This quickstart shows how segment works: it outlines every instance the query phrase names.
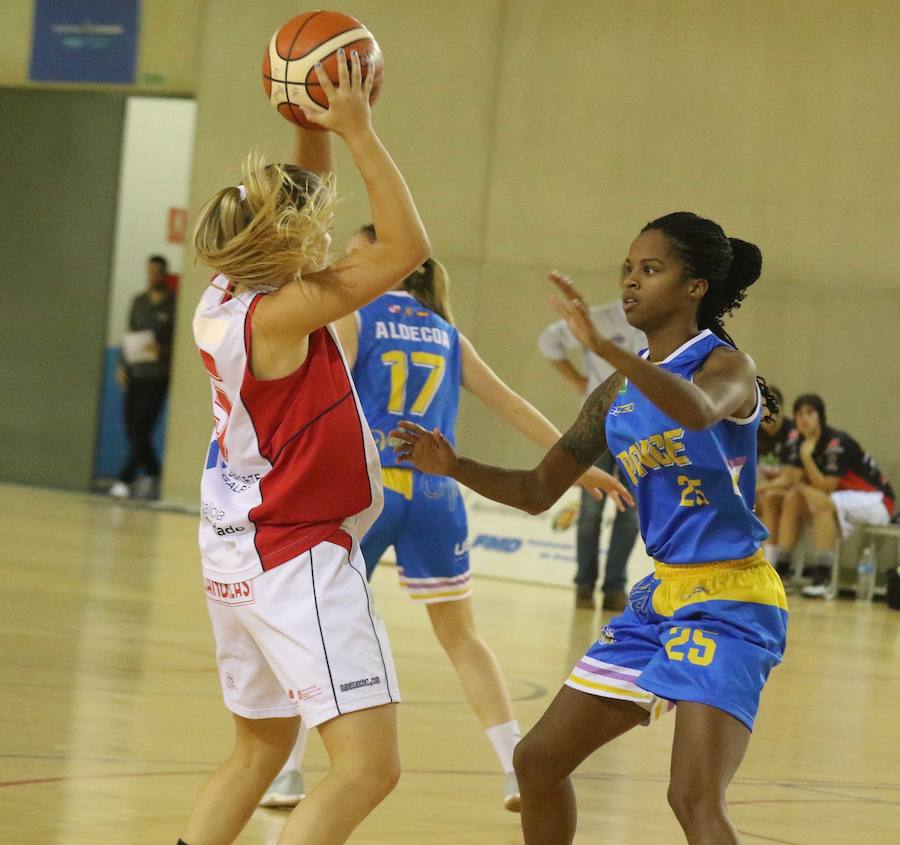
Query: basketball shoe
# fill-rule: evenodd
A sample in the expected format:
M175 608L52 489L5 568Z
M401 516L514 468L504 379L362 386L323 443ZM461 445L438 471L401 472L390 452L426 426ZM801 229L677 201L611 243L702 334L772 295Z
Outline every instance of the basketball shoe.
M287 808L296 806L306 795L304 781L302 773L295 770L279 775L272 783L259 802L259 806L270 808Z
M117 481L109 488L108 493L111 497L123 499L130 497L130 489L128 484L122 481Z
M592 587L577 586L576 589L575 608L580 609L586 609L593 610L595 607L595 601Z
M520 812L520 798L519 789L516 776L514 772L510 772L505 775L505 786L504 807L511 812Z
M628 595L623 591L613 591L615 592L604 593L602 604L602 609L615 612L620 612L625 610L628 605Z

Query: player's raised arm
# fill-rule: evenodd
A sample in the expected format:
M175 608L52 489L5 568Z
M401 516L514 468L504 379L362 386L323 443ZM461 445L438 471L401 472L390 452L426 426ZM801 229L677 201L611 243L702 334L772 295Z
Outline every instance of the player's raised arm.
M606 414L621 384L621 376L614 374L591 394L574 424L550 450L538 466L530 470L510 470L484 464L458 455L439 431L430 432L415 423L404 421L391 434L395 440L398 457L411 462L418 469L424 472L452 477L485 497L533 514L544 512L593 464L606 448L604 425Z
M553 303L566 320L573 333L584 346L607 361L632 382L657 407L687 429L700 431L729 416L748 416L756 404L756 368L751 358L740 350L724 348L714 350L693 380L686 380L623 348L599 333L590 318L589 310L584 299L566 275L554 272L549 277L562 295Z
M373 222L379 234L376 242L319 271L305 275L300 284L286 286L273 294L265 316L268 330L287 333L308 332L350 313L391 288L429 256L430 244L411 195L402 176L371 126L369 100L374 77L370 73L363 82L359 54L351 53L349 70L342 50L338 57L339 84L334 85L321 67L317 68L318 78L329 101L329 109L304 109L307 119L339 135L347 146L364 181L370 202Z
M536 407L506 384L480 356L470 341L465 336L460 335L462 355L462 384L505 422L514 428L534 443L546 449L552 449L560 439L560 432ZM610 494L619 509L624 510L624 503L634 505L631 494L615 477L592 465L577 482L596 498L602 498L602 491Z
M323 177L334 173L333 155L331 144L331 133L308 129L297 125L294 134L292 160L297 166Z

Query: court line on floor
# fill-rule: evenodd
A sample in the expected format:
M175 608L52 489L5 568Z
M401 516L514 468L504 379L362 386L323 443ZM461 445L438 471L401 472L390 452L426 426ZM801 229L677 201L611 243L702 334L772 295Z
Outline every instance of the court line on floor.
M862 796L835 800L831 798L783 798L749 799L727 800L728 806L749 805L780 804L875 804L889 806L900 806L900 801L884 799L869 798ZM783 785L789 788L791 785Z
M131 772L102 775L62 776L47 778L35 778L0 782L0 788L17 786L38 785L63 782L80 781L130 779L148 777L192 776L209 775L210 769L174 772L170 771L137 773ZM791 799L792 800L735 801L728 804L801 803L857 803L854 799L836 802L817 799ZM802 845L798 842L764 835L741 829L741 835L749 838L781 845ZM464 775L497 774L493 772L462 771L406 770L405 774L460 774ZM646 780L646 778L624 778L620 776L616 779L626 784L629 780ZM775 785L793 787L793 784L776 783ZM872 799L860 798L860 802L869 803ZM878 802L876 803L895 804L899 802ZM575 779L579 779L576 774Z
M64 776L49 778L35 778L0 782L0 788L17 786L38 785L63 782L80 781L130 779L148 777L192 776L209 775L209 770L200 770L173 772L169 771L136 773L131 772L102 775ZM795 841L782 839L742 830L740 835L762 841L774 843L778 845L802 845ZM809 803L801 800L786 802L728 802L734 804L757 803ZM407 770L405 774L436 774L431 770ZM471 775L488 773L476 772L455 771L443 773ZM826 803L815 798L811 803ZM851 800L836 803L853 803ZM628 782L628 778L619 780L623 782Z
M211 774L209 769L174 772L172 771L135 773L131 772L101 775L85 775L61 776L49 778L34 778L11 781L0 781L0 788L31 785L40 785L63 782L99 780L103 781L149 777L196 776ZM818 799L808 799L729 801L733 805L786 803L872 803L872 799L861 798L834 802ZM801 845L801 843L742 830L741 835L750 838L782 845ZM495 772L463 771L406 770L404 774L446 774L479 775L496 774ZM618 776L617 780L622 783L638 780L644 780L648 778L630 778ZM900 802L876 801L876 803L895 805ZM772 783L776 785L791 787L796 785L781 783ZM576 775L575 780L581 779Z
M211 770L206 769L201 771L123 773L100 775L71 775L46 778L37 778L8 781L0 781L0 788L29 785L37 785L69 781L100 780L108 780L150 777L157 777L185 775L209 775Z
M221 761L199 761L195 760L185 761L166 759L125 759L121 758L72 756L63 754L36 754L0 753L0 760L5 759L12 760L16 759L62 761L73 763L104 763L138 765L178 765L195 767L199 765L214 767L220 765Z
M111 689L98 686L91 687L90 695L136 696L139 692L141 698L188 698L221 700L221 693L218 685L206 692L199 691L129 689ZM521 679L512 679L511 687L515 682L527 688L525 692L510 696L513 702L528 702L542 699L548 695L548 688L538 683ZM0 689L70 690L71 685L34 682L0 681ZM440 699L430 700L404 696L403 703L406 707L426 706L458 706L467 705L465 698L455 699ZM208 668L183 670L183 674L199 675L204 674L217 674L216 666L212 665ZM145 675L152 675L156 670L149 670ZM97 673L97 677L105 677L106 673ZM91 678L90 673L86 673L85 678ZM142 683L139 678L135 683Z
M737 830L743 836L768 842L777 843L777 845L801 845L803 844L796 841L777 838L761 835L763 834L754 833L744 830Z
M781 778L769 779L756 776L737 777L732 781L732 785L751 786L783 786L797 788L830 788L884 790L900 790L900 783L851 783L846 781L832 782L817 780L795 780L791 781ZM599 780L605 781L609 780L613 781L624 777L645 782L667 783L670 779L668 775L651 775L629 776L613 773L593 772L575 773L576 778Z
M74 775L6 781L0 781L0 787L57 782L71 780L96 780L128 778L210 774L220 764L210 763L208 768L202 770L99 774L93 775ZM852 796L847 796L838 801L815 798L802 798L740 799L727 802L731 805L744 805L786 803L873 803L893 806L900 805L900 801ZM637 776L611 773L604 774L576 773L572 778L576 780L613 781L620 783L668 782L669 777L650 775ZM417 769L405 768L404 775L494 776L495 770L467 770ZM809 788L801 782L796 782L734 779L732 786L768 786L798 789ZM56 759L78 762L79 758L0 754L0 758L31 759ZM855 784L846 788L867 789L885 788L885 785L874 785ZM309 766L304 771L323 772L328 768L324 766ZM185 761L182 765L199 765L195 762ZM93 762L106 762L103 757ZM175 760L168 765L179 765ZM896 789L899 785L887 786ZM80 758L85 761L91 758Z
M783 785L787 788L798 790L804 790L818 794L847 799L858 799L861 797L848 794L845 792L837 792L830 788L826 788L818 786L808 786L788 783ZM872 798L864 798L859 800L865 800L874 803L888 803L884 799Z

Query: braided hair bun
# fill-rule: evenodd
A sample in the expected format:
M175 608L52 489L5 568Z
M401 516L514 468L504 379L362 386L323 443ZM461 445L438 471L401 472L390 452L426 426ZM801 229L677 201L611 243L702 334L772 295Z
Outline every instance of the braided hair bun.
M737 346L724 327L724 317L739 308L746 295L747 288L760 278L762 267L762 253L755 244L735 238L728 238L719 224L690 212L681 211L669 214L648 223L642 231L657 230L665 234L671 247L682 260L686 271L691 277L706 279L710 285L697 309L697 328L711 330L715 335L733 347ZM777 413L778 404L763 379L758 377L759 386L768 408Z
M732 253L732 261L725 281L729 288L735 292L745 289L758 280L761 274L762 266L762 254L760 250L755 244L736 238L728 238Z

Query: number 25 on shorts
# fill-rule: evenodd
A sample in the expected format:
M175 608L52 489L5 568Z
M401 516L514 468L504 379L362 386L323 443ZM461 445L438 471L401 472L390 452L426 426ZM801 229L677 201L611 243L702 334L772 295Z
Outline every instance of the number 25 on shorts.
M686 659L693 665L706 666L712 662L716 651L716 644L713 638L704 634L701 630L684 627L672 627L669 632L672 637L665 644L665 648L670 660L680 662ZM691 643L686 652L682 648L690 642Z

